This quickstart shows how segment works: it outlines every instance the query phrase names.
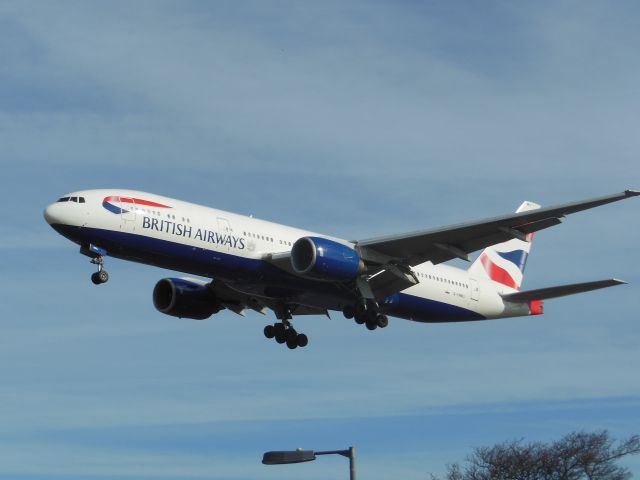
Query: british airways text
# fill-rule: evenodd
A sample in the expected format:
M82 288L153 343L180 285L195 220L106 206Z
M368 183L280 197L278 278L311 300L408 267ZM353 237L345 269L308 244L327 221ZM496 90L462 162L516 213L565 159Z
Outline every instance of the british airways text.
M174 235L207 242L220 245L224 245L241 250L245 248L245 239L241 237L237 237L232 235L227 235L205 229L199 228L195 229L190 225L143 216L142 229L149 229Z

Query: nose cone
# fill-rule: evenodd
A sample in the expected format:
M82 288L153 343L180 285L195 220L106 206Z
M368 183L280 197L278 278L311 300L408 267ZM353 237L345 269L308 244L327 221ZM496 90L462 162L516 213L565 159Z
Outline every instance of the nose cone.
M57 224L62 224L61 211L60 204L54 203L45 208L43 213L44 217L48 224L52 225Z

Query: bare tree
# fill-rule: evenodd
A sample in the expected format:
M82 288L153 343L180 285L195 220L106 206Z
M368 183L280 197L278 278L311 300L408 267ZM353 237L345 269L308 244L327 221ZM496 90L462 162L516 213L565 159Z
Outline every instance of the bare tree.
M640 453L640 436L634 435L616 445L606 430L595 433L573 432L557 441L549 443L534 442L526 443L522 440L506 442L489 447L477 447L466 459L463 465L457 464L448 465L445 480L629 480L632 474L624 467L617 465L617 461L624 456ZM438 477L431 475L432 480L439 480Z

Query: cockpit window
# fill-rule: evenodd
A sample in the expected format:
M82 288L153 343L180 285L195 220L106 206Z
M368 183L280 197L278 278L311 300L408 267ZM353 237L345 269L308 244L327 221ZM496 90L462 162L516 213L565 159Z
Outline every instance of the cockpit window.
M75 197L62 197L57 200L57 203L64 202L70 202L68 201L79 203L85 203L85 198L83 197L77 197L73 196Z

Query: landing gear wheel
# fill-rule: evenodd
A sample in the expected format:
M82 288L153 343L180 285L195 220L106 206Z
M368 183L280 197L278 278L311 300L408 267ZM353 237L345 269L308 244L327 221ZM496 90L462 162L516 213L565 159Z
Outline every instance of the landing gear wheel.
M104 270L99 270L101 271L95 272L91 275L91 279L93 283L97 285L100 284L105 283L108 281L109 277L108 273Z
M371 308L367 311L366 318L365 316L366 321L372 323L376 323L377 325L377 318L379 314L379 310L372 308Z
M308 337L304 334L298 334L297 337L297 345L302 348L307 346L308 344Z
M274 338L276 333L274 325L268 325L264 327L264 334L266 338L270 339Z
M355 309L354 315L356 319L360 317L361 318L365 318L365 317L367 313L367 307L365 302L361 301L356 304Z
M290 336L287 337L286 342L287 346L289 349L293 349L297 348L298 345L297 340L297 334L296 337Z
M346 317L344 318L350 319L354 318L356 312L354 307L350 305L346 305L348 306L343 307L343 315Z
M378 314L377 317L377 326L381 328L385 328L387 327L389 322L387 316L383 314Z
M287 342L291 341L293 343L295 342L297 345L297 332L291 327L286 330L285 334L285 338Z
M360 325L364 324L366 320L366 310L362 315L360 312L356 311L354 318L355 318L355 322Z
M366 327L367 329L372 331L376 329L378 326L377 322L373 321L372 321L368 319L366 322Z
M108 273L104 270L100 270L98 273L98 277L100 281L100 283L105 283L108 281L109 277Z
M275 338L276 342L280 344L285 343L286 339L286 334L285 327L282 323L278 323L274 325Z

